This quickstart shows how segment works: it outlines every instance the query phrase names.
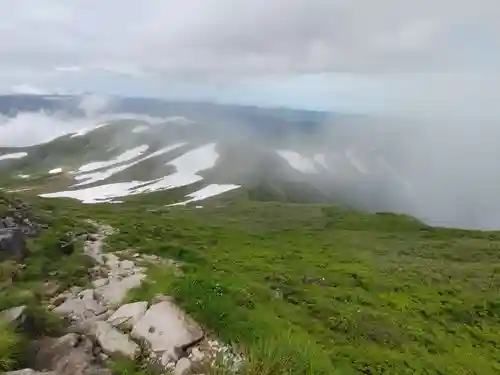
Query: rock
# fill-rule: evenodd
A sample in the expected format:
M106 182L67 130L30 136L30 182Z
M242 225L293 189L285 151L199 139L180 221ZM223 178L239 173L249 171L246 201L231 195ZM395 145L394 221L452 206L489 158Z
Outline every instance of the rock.
M97 234L93 233L89 233L88 235L87 233L87 240L91 241L95 241L93 242L100 240L100 236Z
M140 353L140 348L136 343L131 340L129 336L120 332L110 324L104 321L100 321L94 323L91 329L90 334L94 336L102 348L104 353L111 356L122 356L131 359L135 359Z
M115 327L130 329L143 317L147 310L148 306L148 302L144 301L122 305L109 319L108 317L108 322Z
M195 347L194 347L191 352L191 353L189 357L193 362L197 362L197 363L201 362L205 359L205 355L199 348Z
M108 284L109 283L109 279L105 278L100 278L93 281L92 282L92 286L95 288L99 288L104 286Z
M8 309L1 312L0 315L4 320L11 324L15 324L17 326L21 326L24 322L26 319L26 313L27 307L24 305L20 306L19 306Z
M119 259L116 255L110 253L105 255L106 262L104 263L111 269L118 269L120 264L120 260Z
M65 255L71 255L75 250L76 239L73 239L68 241L62 240L59 241L59 245L61 253L62 253Z
M112 306L120 304L125 298L129 290L139 287L146 276L144 273L137 273L132 275L124 277L123 279L119 279L115 277L109 279L109 283L95 290L96 294L101 301L108 306Z
M174 371L174 375L185 375L189 374L191 369L191 365L192 365L189 359L185 358L181 358L176 364Z
M100 240L96 241L88 241L84 243L84 254L90 257L99 264L104 264L104 259L102 253L102 242L103 241Z
M61 315L68 316L75 320L84 320L90 318L90 317L99 315L105 312L106 308L97 302L94 297L94 290L88 289L79 293L74 297L66 299L63 303L56 307L53 311Z
M38 368L49 369L58 375L93 375L97 374L106 375L112 375L109 371L95 363L93 352L93 345L91 341L76 334L68 334L59 338L44 338L38 343L39 349L36 354L34 360L34 365Z
M53 372L40 372L30 369L22 369L24 370L19 370L3 373L5 375L59 375Z
M131 335L133 338L145 341L149 344L153 352L163 353L173 360L179 359L179 352L196 343L202 339L204 334L201 328L198 324L188 317L171 301L164 301L150 307L145 314L133 328Z
M133 261L129 260L122 260L120 264L120 268L124 270L131 270L135 268L135 265Z
M48 281L43 284L43 290L42 292L44 296L48 297L52 297L58 292L59 286L56 281Z
M13 257L20 261L30 254L30 250L28 249L24 235L20 228L16 227L17 228L0 228L0 256Z

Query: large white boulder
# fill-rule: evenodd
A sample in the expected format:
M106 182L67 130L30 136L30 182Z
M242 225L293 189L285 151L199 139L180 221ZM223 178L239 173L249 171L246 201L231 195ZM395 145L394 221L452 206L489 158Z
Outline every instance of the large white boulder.
M94 336L106 354L112 356L122 356L131 359L135 359L140 353L140 348L136 343L131 340L129 336L119 331L107 322L101 321L97 321L93 323L89 333Z
M68 299L54 309L55 312L61 315L69 316L74 320L85 320L91 317L102 314L106 311L106 308L99 303L95 298L94 290L90 289L82 291L73 297Z
M108 322L115 327L123 328L128 329L132 329L134 325L138 323L140 319L144 316L147 310L148 306L148 301L141 301L133 303L126 304L120 307L113 315L108 318Z
M157 353L162 353L163 362L170 360L177 360L179 356L179 348L186 348L202 339L204 335L200 326L186 315L171 301L163 301L150 307L145 314L133 328L131 335L134 339L142 340L148 344L152 352Z
M139 287L146 276L144 273L139 272L123 278L117 277L110 277L109 282L105 285L103 285L96 289L95 292L99 300L103 303L108 306L114 306L118 305L123 302L126 297L128 292L132 289Z

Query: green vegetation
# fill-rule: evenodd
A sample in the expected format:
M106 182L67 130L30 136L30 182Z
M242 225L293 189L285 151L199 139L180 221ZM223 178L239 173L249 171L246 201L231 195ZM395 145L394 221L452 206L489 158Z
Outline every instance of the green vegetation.
M173 267L151 267L149 281L131 295L131 299L148 299L158 292L174 296L183 308L225 342L233 344L248 358L240 373L244 375L381 374L476 374L487 375L500 373L500 304L497 296L500 285L500 233L431 228L409 217L390 214L370 215L329 206L250 202L239 196L237 201L220 206L207 203L203 209L181 207L157 209L162 199L159 193L155 202L137 197L122 205L82 205L70 200L40 200L41 207L50 203L56 212L72 212L71 219L77 221L87 217L110 224L120 230L107 241L110 248L117 250L133 247L140 252L155 254L180 261L184 276L178 277ZM69 268L63 282L79 281L79 273L65 263L60 263L57 269ZM126 363L113 365L121 366L132 375L145 371ZM212 375L232 374L229 368L211 370Z
M13 368L19 358L21 350L21 337L15 330L12 325L2 321L0 321L0 371L7 371Z
M500 233L430 228L408 217L389 214L369 215L337 208L312 205L240 202L222 207L207 207L203 209L175 208L152 212L136 203L119 206L97 206L88 208L93 214L121 230L109 240L113 249L136 247L139 251L153 253L182 261L184 277L175 277L169 269L151 269L150 282L135 293L134 298L147 298L159 292L172 294L186 310L225 341L239 345L250 359L245 374L493 374L500 372L500 305L497 300L500 283Z
M29 241L29 249L33 252L21 264L11 259L6 259L0 262L0 310L21 305L27 305L27 319L25 323L29 330L17 330L4 322L0 322L0 371L14 368L22 358L24 347L27 342L26 336L35 337L42 335L57 335L62 333L63 325L62 321L43 307L50 295L63 290L72 285L84 285L88 280L87 268L91 265L89 259L81 253L81 243L76 243L74 253L68 254L62 252L59 240L66 238L68 234L94 230L83 219L55 201L43 200L35 200L33 211L38 217L41 222L46 223L48 227L42 231L41 235ZM4 214L11 199L0 195L0 213Z

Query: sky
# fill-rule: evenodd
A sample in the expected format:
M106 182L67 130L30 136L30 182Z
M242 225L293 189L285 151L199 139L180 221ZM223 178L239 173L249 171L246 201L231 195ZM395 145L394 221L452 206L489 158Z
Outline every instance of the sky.
M128 0L0 0L0 57L0 92L92 92L183 99L197 99L272 106L285 106L358 112L434 112L447 115L466 115L495 114L499 101L497 89L500 83L500 3L496 0L426 0L412 1L390 0L148 0L141 1Z

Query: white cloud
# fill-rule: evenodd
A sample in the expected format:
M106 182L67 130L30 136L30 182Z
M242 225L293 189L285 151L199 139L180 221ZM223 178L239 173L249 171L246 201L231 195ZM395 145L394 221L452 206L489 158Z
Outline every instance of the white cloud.
M17 94L30 94L39 95L46 94L47 92L41 88L32 85L26 84L21 84L13 86L10 89L11 92Z

